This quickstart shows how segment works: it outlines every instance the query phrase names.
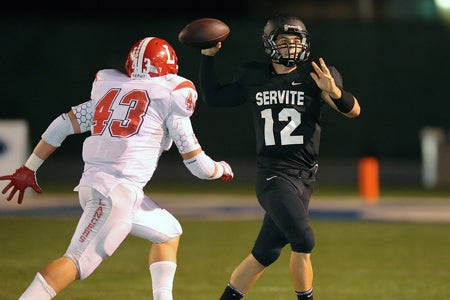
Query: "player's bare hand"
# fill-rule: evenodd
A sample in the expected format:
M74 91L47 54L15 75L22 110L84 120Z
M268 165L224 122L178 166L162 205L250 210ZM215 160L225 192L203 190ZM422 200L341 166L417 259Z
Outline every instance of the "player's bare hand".
M226 162L225 161L221 161L219 162L223 169L223 175L221 176L221 180L225 182L228 182L232 180L234 176L233 172L230 165Z
M208 56L214 56L218 53L222 46L222 43L220 42L219 41L216 45L216 46L209 48L205 49L201 49L201 54Z
M312 65L315 72L311 72L310 75L317 85L322 91L326 92L333 98L337 99L341 97L341 91L336 85L334 79L331 74L329 69L322 58L319 58L319 66L316 62L312 61Z
M10 180L10 183L2 190L2 194L6 194L12 187L12 189L7 198L8 202L13 198L17 191L19 191L18 200L18 204L22 203L23 198L26 188L30 187L38 193L42 193L42 189L39 186L36 179L36 173L24 166L22 166L16 170L14 174L10 175L0 176L0 180Z

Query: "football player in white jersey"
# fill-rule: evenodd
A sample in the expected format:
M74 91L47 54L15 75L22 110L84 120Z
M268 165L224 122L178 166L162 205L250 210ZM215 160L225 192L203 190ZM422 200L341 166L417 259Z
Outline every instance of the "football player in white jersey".
M41 165L61 144L68 135L90 131L91 135L84 140L83 149L84 171L76 189L83 212L65 254L43 267L19 299L43 300L52 298L73 282L87 278L107 257L111 256L129 234L149 240L152 244L149 255L149 270L152 281L153 300L173 300L172 287L177 265L177 249L182 230L180 223L172 214L162 208L143 193L143 189L155 171L160 155L175 143L186 167L198 178L207 180L220 179L227 182L234 178L230 165L223 161L214 161L204 152L194 134L190 119L194 111L198 95L193 82L178 75L177 55L169 42L157 37L145 37L132 46L125 64L126 73L111 69L99 70L93 83L90 100L75 106L55 119L47 128L27 161L11 175L1 176L0 180L11 180L1 193L5 194L11 190L6 200L11 200L18 191L18 204L22 202L25 189L31 188L39 193L43 192L37 183L36 172Z

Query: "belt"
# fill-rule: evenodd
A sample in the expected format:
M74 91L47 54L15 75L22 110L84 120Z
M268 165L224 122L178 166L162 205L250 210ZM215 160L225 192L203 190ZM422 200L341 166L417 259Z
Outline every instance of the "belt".
M299 170L295 169L285 169L285 172L290 175L295 176L298 178L307 179L314 177L317 172L318 168L318 164L315 164L312 168L308 169L303 169Z

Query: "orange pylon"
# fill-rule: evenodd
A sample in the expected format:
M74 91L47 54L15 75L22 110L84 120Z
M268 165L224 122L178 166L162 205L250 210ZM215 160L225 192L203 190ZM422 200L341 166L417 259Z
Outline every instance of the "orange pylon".
M379 196L379 164L378 160L374 157L364 157L359 160L358 167L358 181L360 194L367 204L374 204L378 202Z

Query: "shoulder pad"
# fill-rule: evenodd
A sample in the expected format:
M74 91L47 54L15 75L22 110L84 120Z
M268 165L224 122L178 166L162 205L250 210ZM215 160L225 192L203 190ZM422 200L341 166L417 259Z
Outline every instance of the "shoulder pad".
M125 80L129 80L129 77L125 74L115 69L103 69L105 70L101 70L96 73L95 81L114 80L121 80L119 81Z
M177 115L190 117L193 113L195 109L196 103L198 96L198 94L192 81L188 80L184 80L174 87L172 91L172 105L171 109L173 114Z

